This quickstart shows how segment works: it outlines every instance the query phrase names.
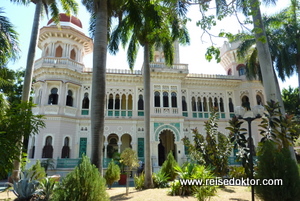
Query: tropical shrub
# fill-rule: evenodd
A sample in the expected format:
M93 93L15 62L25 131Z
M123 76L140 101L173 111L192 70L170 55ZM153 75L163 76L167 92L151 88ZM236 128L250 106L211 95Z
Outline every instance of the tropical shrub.
M114 160L111 160L109 164L108 163L108 167L104 177L109 188L110 190L112 185L112 184L120 179L120 169L118 165L116 164L115 164Z
M201 165L193 163L186 163L188 164L184 164L181 168L180 166L176 166L175 169L178 174L179 180L176 180L170 183L170 189L169 194L175 196L173 195L178 195L182 196L187 195L192 195L196 196L198 200L203 200L203 201L210 198L210 197L215 195L217 190L217 186L211 185L194 185L184 184L186 185L181 184L181 182L188 179L191 180L196 180L204 182L208 179L213 179L215 178L211 170L207 168L203 165Z
M25 171L23 174L21 171L20 176L20 180L16 182L15 180L13 184L9 184L13 187L14 192L17 197L16 201L28 201L32 199L37 193L38 188L39 184L39 181L35 180L35 172L31 171Z
M178 166L178 164L173 155L172 151L171 150L168 154L167 158L162 165L161 170L160 168L161 173L165 175L165 176L169 178L169 181L173 181L176 178L177 174L174 168L174 167Z
M41 166L41 162L38 160L37 159L36 163L29 168L28 171L36 173L31 176L35 178L35 180L41 180L45 178L46 177L46 173L44 167ZM31 179L33 179L32 177Z
M298 168L295 162L291 157L290 152L288 148L279 149L278 144L272 141L265 141L259 146L258 159L258 163L257 170L255 178L260 179L261 182L264 179L271 179L275 182L275 179L282 179L282 185L259 185L255 186L256 193L262 200L267 201L279 200L284 201L295 201L300 200L300 190L299 192L300 184L300 180Z
M106 201L110 199L106 191L106 183L104 178L100 174L98 170L95 166L90 163L90 159L86 156L83 156L81 163L71 172L63 179L61 183L54 191L53 200L58 201L72 200L75 201Z
M145 188L144 184L145 180L145 176L143 172L142 174L139 175L141 176L135 176L134 179L135 189L139 190L143 190Z
M160 170L161 171L156 172L158 173L153 173L152 175L154 186L154 187L159 188L165 188L169 186L168 184L169 178L167 175Z
M40 199L38 200L43 200L45 201L52 200L53 195L55 187L56 187L57 183L58 182L56 178L51 178L47 177L42 180L41 180L39 188L40 191L38 192Z
M228 176L231 178L236 178L240 179L243 178L247 178L247 176L245 170L243 166L231 166L230 168L229 166L229 171Z
M213 173L216 175L221 177L227 175L228 171L228 159L231 153L232 149L232 145L229 140L227 136L223 134L218 131L218 126L217 122L218 114L215 110L211 115L210 119L205 123L205 127L206 135L200 134L197 128L193 129L193 143L191 143L187 137L183 138L184 145L188 147L189 156L194 162L205 165L208 167L213 167Z

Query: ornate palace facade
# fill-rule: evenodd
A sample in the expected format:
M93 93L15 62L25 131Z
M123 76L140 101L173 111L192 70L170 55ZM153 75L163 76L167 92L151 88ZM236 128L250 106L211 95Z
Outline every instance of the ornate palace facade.
M41 114L45 116L46 128L40 131L38 135L32 137L29 142L28 153L31 163L38 159L43 160L52 157L56 163L56 173L62 173L67 168L71 168L78 160L82 154L91 155L90 109L91 97L92 69L85 66L83 62L84 56L92 52L93 46L92 40L83 33L81 23L79 19L61 14L61 29L57 28L51 20L40 31L38 46L42 51L42 56L35 63L33 88L35 93L34 101L37 105L33 110L35 114ZM188 64L179 63L179 50L176 44L176 63L170 67L163 64L163 54L156 50L154 61L151 65L151 89L152 93L151 104L151 154L154 171L166 160L166 154L172 151L177 161L182 164L186 159L185 148L181 140L185 136L192 138L191 129L197 127L199 131L204 133L204 121L208 120L212 107L217 108L219 113L219 128L221 132L227 133L224 127L228 126L228 121L234 114L234 106L241 105L246 107L264 103L264 89L259 81L247 81L244 74L244 66L236 62L234 45L225 43L221 50L222 59L221 64L228 75L189 74ZM128 70L107 69L105 136L104 145L98 145L104 147L105 165L114 152L120 152L128 147L136 150L140 159L144 158L144 138L143 75L141 70L132 71ZM257 130L257 122L253 122L253 131ZM258 142L258 135L254 133L254 141Z

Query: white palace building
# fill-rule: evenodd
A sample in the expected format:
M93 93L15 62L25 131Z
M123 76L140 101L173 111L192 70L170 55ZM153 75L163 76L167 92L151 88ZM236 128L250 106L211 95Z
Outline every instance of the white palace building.
M87 68L83 62L84 56L92 52L94 41L83 33L81 21L75 17L69 17L64 14L60 14L61 26L59 30L51 19L47 25L41 28L39 37L38 46L42 51L41 58L35 61L34 72L34 101L37 105L33 110L34 114L40 114L45 116L46 128L42 129L39 134L30 138L28 148L28 157L32 165L37 160L53 159L56 165L53 173L63 174L75 166L83 153L91 157L91 124L90 113L92 74L92 68ZM150 128L151 136L151 154L153 168L156 172L166 158L167 154L172 151L177 161L181 164L187 160L185 148L181 139L186 136L192 139L191 129L197 127L200 132L204 133L204 123L210 117L210 108L214 107L219 109L219 128L221 132L228 133L225 129L230 119L234 114L234 107L241 105L248 107L264 103L264 89L259 81L248 81L245 77L245 65L237 63L235 53L236 45L225 43L221 50L221 64L227 73L226 75L189 74L188 64L179 63L179 49L177 45L175 63L171 66L165 66L162 52L156 51L154 61L151 65L151 124ZM138 152L138 156L142 161L144 157L144 145L143 74L141 70L107 69L107 86L106 91L107 97L104 139L104 145L98 145L104 147L104 167L115 152L122 152L125 148L130 147ZM257 128L258 120L252 123L255 145L259 139ZM127 65L123 63L119 65Z

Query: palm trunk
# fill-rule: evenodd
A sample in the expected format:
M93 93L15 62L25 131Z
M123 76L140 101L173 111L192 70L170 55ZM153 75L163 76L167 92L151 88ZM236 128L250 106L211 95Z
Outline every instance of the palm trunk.
M258 52L258 56L260 64L261 71L263 79L263 83L267 101L279 101L280 99L278 100L279 95L276 89L276 81L275 76L273 72L273 68L271 56L264 27L260 10L260 5L259 0L250 0L251 6L252 18L253 20L255 37L256 41L256 45ZM289 148L291 155L292 158L296 161L295 153L292 147L290 146ZM279 103L282 109L281 110L282 115L285 115L284 105L282 105L282 101Z
M100 173L103 175L103 147L105 111L105 104L106 82L106 69L107 47L107 1L100 1L96 15L96 23L94 43L93 58L93 74L92 81L91 116L91 126L92 148L92 163L98 168Z
M144 73L143 71L144 79L144 108L145 114L144 112L145 132L145 170L144 168L145 174L145 187L147 188L151 188L153 187L151 162L151 158L150 137L150 57L150 52L149 45L147 42L144 46Z
M263 82L264 87L266 96L266 100L269 101L271 100L276 101L277 97L276 92L276 84L275 78L273 72L273 68L271 56L264 27L262 20L262 18L259 5L259 0L251 0L251 8L252 16L254 27L255 32L256 44L258 52L258 56L261 69L262 76L264 81Z
M23 88L22 95L22 99L21 97L22 102L29 102L31 88L32 82L32 78L34 66L34 62L37 44L39 32L39 27L41 12L42 2L41 0L37 0L35 10L34 19L32 27L31 37L28 51L26 68L25 73ZM21 143L19 147L20 149L20 155L18 159L19 160L14 160L14 168L12 174L12 179L16 181L20 180L19 179L19 175L21 163L22 155L22 151L24 136L22 136L19 142L20 143Z

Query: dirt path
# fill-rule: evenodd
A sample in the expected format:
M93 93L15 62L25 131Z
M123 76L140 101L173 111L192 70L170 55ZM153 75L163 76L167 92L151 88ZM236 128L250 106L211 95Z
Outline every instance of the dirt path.
M106 191L110 194L111 201L123 200L132 201L196 201L196 198L189 196L190 197L171 196L167 195L168 189L151 189L140 191L138 191L131 187L129 191L129 195L125 196L126 190L124 187L115 187ZM211 201L251 201L251 193L249 187L231 186L227 186L226 188L222 188L218 190L217 196L212 197ZM12 191L8 193L3 191L0 195L0 201L14 200L15 196ZM259 201L257 198L254 200Z

